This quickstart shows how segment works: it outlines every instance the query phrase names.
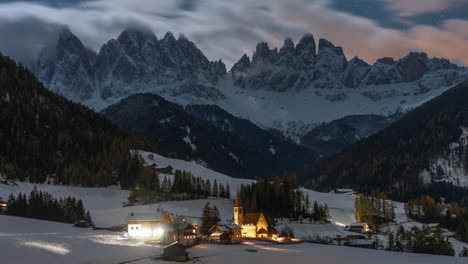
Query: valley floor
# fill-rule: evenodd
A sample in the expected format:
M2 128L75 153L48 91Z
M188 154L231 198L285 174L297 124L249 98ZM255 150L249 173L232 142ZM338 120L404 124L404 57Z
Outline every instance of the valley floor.
M145 244L143 241L124 238L121 233L75 228L70 225L45 221L0 215L0 237L1 263L23 264L34 263L40 264L71 263L85 263L89 264L100 263L112 264L126 262L144 264L157 264L166 262L153 260L149 257L160 255L162 251L162 245ZM225 245L203 244L189 250L189 256L193 259L193 263L219 263L232 264L245 263L310 263L310 262L326 264L365 264L369 263L384 264L404 264L413 263L430 264L434 263L457 264L466 263L466 259L460 258L415 254L400 253L345 247L322 245L306 243L295 245L274 245L264 242L248 242L241 245ZM248 253L245 249L255 249L259 252Z

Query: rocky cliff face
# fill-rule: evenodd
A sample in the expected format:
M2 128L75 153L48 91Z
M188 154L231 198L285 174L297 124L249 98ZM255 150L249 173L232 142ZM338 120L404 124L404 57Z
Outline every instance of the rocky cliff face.
M397 61L392 58L379 58L373 66L356 57L348 61L342 48L325 39L320 39L318 43L318 50L316 54L316 44L313 36L307 33L296 46L291 39L286 39L283 46L279 51L269 48L267 43L258 44L251 63L247 55L243 56L234 66L231 71L235 84L243 88L258 90L262 89L281 92L288 90L294 90L310 88L327 89L360 88L371 86L416 82L420 80L428 73L439 72L439 78L450 78L459 68L448 60L428 57L425 53L412 52L407 56Z
M84 101L91 98L95 87L93 65L96 58L96 54L84 46L79 39L68 30L65 29L60 32L56 47L48 47L41 52L36 63L33 68L35 73L40 80L51 90L66 97L75 101Z
M180 95L189 95L203 97L212 100L218 100L224 98L223 94L215 88L216 84L226 73L225 65L220 61L210 62L194 44L182 35L177 39L169 32L160 40L151 32L132 29L126 29L119 37L104 44L97 55L85 48L79 39L68 30L63 30L55 47L48 47L42 51L40 56L33 68L36 74L45 84L50 89L75 101L82 102L92 99L105 101L109 99L122 98L135 93L152 89L175 96Z

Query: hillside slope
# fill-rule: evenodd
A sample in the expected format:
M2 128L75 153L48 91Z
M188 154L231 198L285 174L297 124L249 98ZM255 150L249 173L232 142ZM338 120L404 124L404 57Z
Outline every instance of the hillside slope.
M271 136L267 140L266 135L261 136L266 140L271 141L269 145L264 142L256 142L248 137L243 137L238 134L225 131L202 120L196 118L187 113L180 106L165 100L160 96L152 94L138 94L129 97L105 109L102 113L123 126L148 137L158 146L161 154L188 160L196 160L217 171L237 177L251 179L257 176L269 178L280 175L286 170L293 171L302 171L314 158L312 151L278 139Z
M80 105L72 102L47 90L28 70L21 66L17 66L15 62L7 57L0 56L0 175L9 179L27 180L37 183L47 181L65 184L75 184L91 186L99 186L120 184L125 187L130 186L138 175L139 161L130 154L130 149L136 147L149 148L148 143L115 125L111 121Z
M468 167L466 136L466 127L468 127L468 82L465 82L437 97L411 112L386 129L349 147L344 151L320 162L308 171L305 176L309 181L309 186L324 189L342 186L348 186L363 190L367 187L392 191L398 198L402 199L425 192L430 192L436 197L444 196L448 198L456 195L463 197L466 192L462 190L457 191L450 188L451 184L441 184L446 180L440 180L434 173L427 172L436 160L447 155L451 151L457 151L462 162L461 167L465 169L465 178Z

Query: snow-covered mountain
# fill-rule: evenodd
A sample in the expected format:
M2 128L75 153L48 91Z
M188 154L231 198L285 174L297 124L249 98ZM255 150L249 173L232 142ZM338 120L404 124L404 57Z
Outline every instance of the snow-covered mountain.
M348 61L342 48L324 39L318 40L318 48L313 36L308 34L301 38L296 45L290 38L286 40L282 48L271 49L266 42L258 44L251 60L245 53L227 74L225 64L220 61L209 61L195 44L182 35L177 39L169 32L160 41L152 32L127 28L119 37L104 44L97 55L88 49L68 30L63 30L56 45L44 49L33 67L35 73L48 88L96 110L100 110L130 95L143 92L156 93L169 100L185 106L191 104L215 104L237 117L248 119L262 128L280 131L284 136L297 142L317 125L352 115L388 115L416 107L468 78L468 71L444 59L429 58L427 54L413 52L401 59L383 58L371 65L356 57Z
M55 47L49 47L45 48L32 68L41 81L50 89L72 100L82 103L99 110L130 95L141 92L150 91L172 98L182 96L202 98L212 101L224 99L223 95L215 86L219 79L223 78L226 73L225 65L220 61L216 62L210 62L195 45L181 34L177 39L169 32L159 41L152 32L132 29L128 29L122 32L118 38L109 41L103 45L97 55L85 48L82 42L67 29L62 29Z

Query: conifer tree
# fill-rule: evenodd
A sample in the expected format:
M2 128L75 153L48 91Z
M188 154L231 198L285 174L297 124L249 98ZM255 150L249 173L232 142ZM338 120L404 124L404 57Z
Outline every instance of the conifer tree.
M210 202L207 202L204 207L201 218L201 222L200 230L203 235L207 235L209 234L209 230L213 227L214 223L213 218L213 210L210 206Z
M218 195L218 186L217 181L215 178L213 185L213 190L212 188L211 196L216 197L218 197L219 193Z

